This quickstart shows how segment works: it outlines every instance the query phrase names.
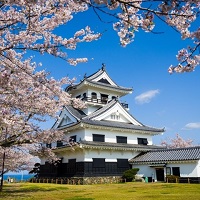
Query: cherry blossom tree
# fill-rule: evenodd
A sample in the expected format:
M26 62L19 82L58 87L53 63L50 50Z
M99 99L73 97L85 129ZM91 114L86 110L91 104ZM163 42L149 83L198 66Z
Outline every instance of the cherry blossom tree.
M113 27L115 31L117 31L122 46L125 46L134 41L136 34L141 30L148 32L154 32L155 26L159 26L158 22L156 25L156 18L172 28L180 34L183 40L188 39L193 42L188 47L180 50L177 55L178 65L170 66L168 70L170 74L174 72L180 73L185 72L189 72L194 71L199 64L200 58L200 28L197 22L199 20L200 8L200 0L167 0L163 1L157 0L85 0L94 10L98 16L101 21L101 14L106 14L116 19L116 22L113 23Z
M169 148L180 148L189 147L193 146L193 140L189 139L185 140L177 133L175 138L170 138L166 140L163 140L161 143L161 145L166 147Z
M81 3L72 1L57 1L51 0L47 1L21 0L2 0L0 3L0 92L0 149L2 153L0 155L0 170L3 182L3 174L10 170L16 170L30 164L30 157L29 153L45 153L52 161L55 157L51 149L47 149L40 144L55 142L64 138L63 133L53 130L42 130L39 125L41 122L45 122L47 116L52 117L57 117L56 113L65 105L71 105L82 108L84 105L80 100L71 98L71 96L62 90L62 85L74 82L65 77L59 81L52 78L48 78L49 74L44 71L38 71L38 64L34 62L32 57L28 57L31 50L33 54L36 51L42 54L48 54L62 58L67 60L67 54L62 52L62 48L69 49L75 49L77 44L81 42L89 42L98 38L100 34L93 34L89 27L76 32L72 38L67 39L53 34L53 30L60 25L64 24L71 20L74 14L85 10L85 3ZM82 58L72 59L72 58L67 61L72 64L87 60Z

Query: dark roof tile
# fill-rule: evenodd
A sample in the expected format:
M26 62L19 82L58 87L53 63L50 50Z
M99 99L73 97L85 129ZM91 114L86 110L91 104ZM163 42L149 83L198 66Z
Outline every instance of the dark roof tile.
M167 149L155 150L144 153L139 155L135 157L130 160L131 163L135 163L139 164L140 163L157 162L176 161L195 160L199 160L200 158L200 146L197 146L193 147L183 148Z
M133 144L119 143L103 142L86 141L80 141L79 144L82 144L88 146L100 147L101 149L101 147L114 148L119 148L132 149L140 151L146 151L154 149L159 149L164 147L153 145L145 145Z
M82 122L86 124L101 126L104 126L114 128L129 129L141 131L156 132L164 132L164 129L160 129L146 126L142 125L144 126L135 125L121 122L111 121L103 121L91 120L83 119Z

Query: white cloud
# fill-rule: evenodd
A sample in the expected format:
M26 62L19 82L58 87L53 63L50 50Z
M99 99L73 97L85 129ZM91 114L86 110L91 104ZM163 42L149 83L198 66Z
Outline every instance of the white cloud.
M192 122L194 123L189 123L185 125L184 129L200 129L200 122Z
M140 104L149 103L152 99L153 98L158 94L160 93L158 89L156 90L150 90L139 95L135 97L135 99L136 103Z

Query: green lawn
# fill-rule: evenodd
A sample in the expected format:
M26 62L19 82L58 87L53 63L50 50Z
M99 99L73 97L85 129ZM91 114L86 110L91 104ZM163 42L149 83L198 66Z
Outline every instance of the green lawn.
M61 200L148 200L196 200L200 200L200 184L183 184L161 183L136 183L132 183L114 184L90 185L61 185L41 183L42 184L34 183L25 183L5 184L3 190L0 194L0 199L11 200Z

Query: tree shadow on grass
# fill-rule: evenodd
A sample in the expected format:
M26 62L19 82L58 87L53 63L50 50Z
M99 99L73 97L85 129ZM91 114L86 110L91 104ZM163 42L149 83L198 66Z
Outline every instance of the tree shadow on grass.
M35 185L29 185L23 186L19 185L15 185L9 184L11 185L6 185L3 187L3 191L0 194L0 199L12 198L14 199L18 197L19 197L23 198L28 197L33 195L33 192L46 192L53 191L68 190L68 188L66 187L49 187L42 187Z

